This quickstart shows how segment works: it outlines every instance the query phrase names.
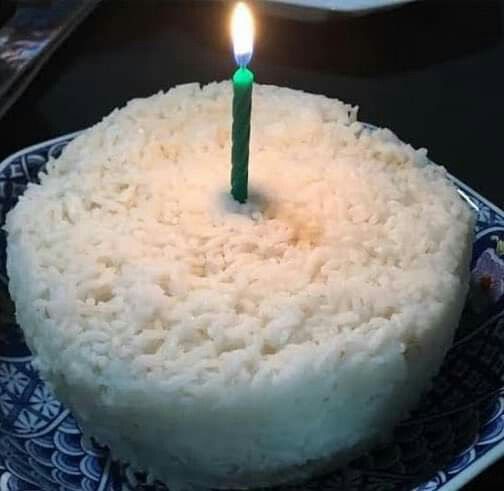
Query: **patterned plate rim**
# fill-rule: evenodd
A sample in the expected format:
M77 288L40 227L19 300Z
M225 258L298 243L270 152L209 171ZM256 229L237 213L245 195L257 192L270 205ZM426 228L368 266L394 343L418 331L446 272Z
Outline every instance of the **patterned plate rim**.
M477 476L494 463L500 458L504 456L504 439L489 450L462 470L439 488L438 491L455 491L459 490L466 484ZM0 162L0 173L15 160L25 155L45 147L56 144L61 142L70 141L85 130L79 130L23 148L9 156ZM484 197L472 188L449 173L450 179L459 187L459 191L461 195L471 206L476 207L469 196L465 195L466 192L474 196L499 215L504 216L504 211ZM367 124L365 125L372 129L376 129L375 125Z
M44 141L40 142L24 148L10 155L0 162L0 173L14 160L24 155L35 151L41 148L61 142L73 139L85 130L79 130L74 132L70 133Z

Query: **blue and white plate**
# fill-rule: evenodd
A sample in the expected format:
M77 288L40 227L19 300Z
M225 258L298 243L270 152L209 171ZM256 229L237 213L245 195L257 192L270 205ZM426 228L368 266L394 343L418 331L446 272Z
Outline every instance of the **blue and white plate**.
M455 491L504 454L504 212L454 178L462 196L477 210L478 218L476 227L471 290L455 342L447 357L430 393L424 397L414 414L397 428L394 439L389 445L378 448L352 464L349 468L299 486L290 486L290 490L316 490L381 491L404 490L427 491ZM145 484L145 479L112 460L107 451L84 439L72 415L53 397L32 366L30 353L15 322L13 306L8 296L5 266L5 235L0 231L0 491L106 491L130 489L166 489L159 483ZM51 157L57 157L67 143L74 138L72 134L22 150L0 164L0 223L4 220L5 213L13 207L28 182L37 180L37 176Z

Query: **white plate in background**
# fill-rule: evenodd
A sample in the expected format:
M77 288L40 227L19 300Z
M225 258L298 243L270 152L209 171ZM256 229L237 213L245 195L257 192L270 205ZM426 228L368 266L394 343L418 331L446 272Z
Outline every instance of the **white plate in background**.
M264 0L259 3L263 8L275 15L293 18L300 20L312 21L325 20L331 13L354 14L363 14L382 9L391 8L416 1L418 0Z

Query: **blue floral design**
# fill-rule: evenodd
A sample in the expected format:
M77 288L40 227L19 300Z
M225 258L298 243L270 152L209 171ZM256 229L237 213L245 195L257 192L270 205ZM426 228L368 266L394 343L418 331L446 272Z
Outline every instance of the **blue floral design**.
M26 410L27 409L22 409L19 413L16 420L14 424L14 428L21 434L31 433L35 433L40 430L45 426L45 421L39 417L39 415Z
M17 394L18 395L22 393L24 388L28 384L30 380L24 373L20 372L12 365L3 363L5 364L0 364L0 386L2 386L5 391Z
M30 404L33 408L36 411L47 417L51 418L55 416L60 412L61 408L61 404L56 400L54 398L45 385L37 386L30 399Z
M8 415L12 409L13 405L13 401L9 397L8 393L4 392L0 393L0 410L1 412L4 417Z

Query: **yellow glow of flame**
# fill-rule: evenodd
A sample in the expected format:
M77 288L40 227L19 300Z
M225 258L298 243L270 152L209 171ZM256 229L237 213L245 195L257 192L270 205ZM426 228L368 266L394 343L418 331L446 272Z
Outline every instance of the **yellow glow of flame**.
M248 6L244 2L239 2L234 9L231 21L231 32L235 57L240 65L246 65L250 60L253 51L254 35L254 20L251 12Z

